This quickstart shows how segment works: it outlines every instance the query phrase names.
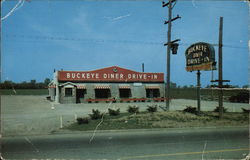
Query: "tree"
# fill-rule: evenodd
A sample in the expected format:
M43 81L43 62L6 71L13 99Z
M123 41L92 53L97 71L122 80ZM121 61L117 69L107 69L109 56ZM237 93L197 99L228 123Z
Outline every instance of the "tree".
M6 80L7 81L3 81L5 82L1 84L1 88L4 89L12 89L14 83L12 81Z
M184 85L183 88L188 88L188 86L186 85Z
M249 88L249 85L243 85L242 88Z
M46 87L50 82L50 79L49 78L45 78L44 83Z
M30 80L31 85L32 84L35 84L36 82L36 80Z
M211 88L211 85L208 85L204 88Z
M232 88L240 88L239 85L232 85Z
M30 80L29 87L29 88L34 89L36 88L36 80Z
M170 82L170 87L173 88L177 88L177 84L173 82Z
M194 88L194 85L190 85L189 88Z

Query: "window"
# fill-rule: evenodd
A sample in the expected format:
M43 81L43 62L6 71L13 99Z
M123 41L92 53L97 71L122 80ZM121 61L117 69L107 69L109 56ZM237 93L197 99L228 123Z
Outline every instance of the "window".
M119 94L120 98L127 98L131 97L131 89L119 89Z
M95 97L98 98L107 98L111 97L111 94L110 89L95 89Z
M72 90L74 89L70 88L65 88L65 96L67 97L72 96L73 91Z
M147 98L153 98L160 97L160 94L159 89L146 89L146 94Z

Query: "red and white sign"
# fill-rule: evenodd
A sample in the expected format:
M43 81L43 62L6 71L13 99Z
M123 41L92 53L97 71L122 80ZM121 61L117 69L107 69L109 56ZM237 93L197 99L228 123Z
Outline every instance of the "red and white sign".
M115 66L111 67L110 67L92 71L58 71L58 80L61 81L68 81L97 82L164 82L164 74L162 73L150 73L138 72L122 68Z

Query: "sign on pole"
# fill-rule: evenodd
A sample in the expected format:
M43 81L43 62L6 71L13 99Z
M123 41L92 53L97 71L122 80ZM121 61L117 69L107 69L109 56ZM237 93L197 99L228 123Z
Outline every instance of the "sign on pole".
M186 59L186 70L189 71L208 70L215 70L216 68L215 56L215 52L214 47L210 44L204 42L201 42L193 44L189 47L188 47L185 53Z
M201 86L200 81L201 70L205 70L206 71L211 70L215 70L216 68L215 56L215 52L214 47L210 44L202 42L197 43L193 44L189 47L188 47L185 53L186 59L186 70L190 72L195 71L197 71L197 103L198 115L200 112L200 105L201 107L200 100L200 90Z

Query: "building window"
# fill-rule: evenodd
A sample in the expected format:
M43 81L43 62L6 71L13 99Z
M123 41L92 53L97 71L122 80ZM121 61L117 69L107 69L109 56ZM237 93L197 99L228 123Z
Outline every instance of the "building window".
M110 98L111 96L111 94L110 89L95 89L95 97L98 98Z
M160 93L159 89L146 89L146 94L147 98L155 98L160 97Z
M72 96L73 94L73 89L71 88L65 88L65 96L68 97Z
M131 89L119 89L119 94L120 98L127 98L131 97Z

